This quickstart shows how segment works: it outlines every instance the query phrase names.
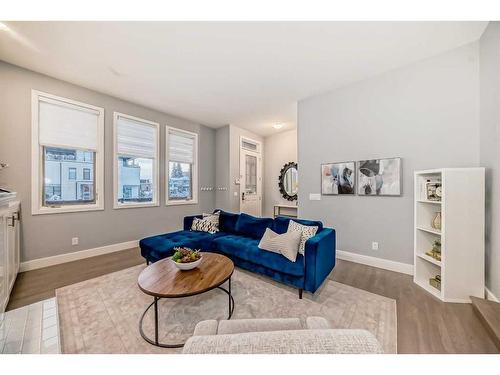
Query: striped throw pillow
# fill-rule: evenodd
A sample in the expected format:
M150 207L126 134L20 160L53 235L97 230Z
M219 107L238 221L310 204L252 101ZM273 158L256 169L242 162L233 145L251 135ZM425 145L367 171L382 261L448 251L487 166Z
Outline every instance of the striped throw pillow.
M271 229L267 228L262 238L259 243L258 247L263 250L269 251L281 254L294 263L296 261L299 245L301 238L301 233L299 232L290 231L283 234L278 234Z
M200 231L207 232L213 234L219 231L218 224L218 218L216 222L211 218L206 218L200 219L198 218L194 218L192 223L191 230L194 231Z

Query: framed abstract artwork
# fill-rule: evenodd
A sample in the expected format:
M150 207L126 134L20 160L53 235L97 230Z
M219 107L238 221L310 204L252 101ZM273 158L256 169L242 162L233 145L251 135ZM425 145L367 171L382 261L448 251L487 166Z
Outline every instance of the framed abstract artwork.
M384 159L363 160L357 162L357 174L358 194L365 196L400 196L402 188L401 174L401 158L388 158Z
M321 167L321 189L322 195L351 195L355 194L355 161L345 162L322 164Z

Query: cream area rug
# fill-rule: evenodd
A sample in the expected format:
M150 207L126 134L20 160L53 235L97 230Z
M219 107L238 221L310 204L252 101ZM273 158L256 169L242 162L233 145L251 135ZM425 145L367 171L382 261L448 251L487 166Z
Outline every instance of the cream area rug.
M145 342L140 335L138 325L141 315L153 299L140 291L137 285L137 278L146 265L141 265L61 288L56 290L60 324L61 348L63 353L180 353L181 349L158 348ZM303 300L299 299L297 290L263 277L236 268L232 278L232 291L235 302L235 309L232 319L251 318L271 318L321 316L328 320L332 328L357 328L366 329L374 334L382 345L386 353L397 353L397 338L396 301L385 297L329 280L313 295L305 292ZM208 319L226 319L228 312L228 297L223 291L216 289L201 295L178 299L161 299L159 306L159 342L181 342L191 336L197 322ZM149 337L154 338L153 324L154 320L153 309L149 310L144 320L144 331Z

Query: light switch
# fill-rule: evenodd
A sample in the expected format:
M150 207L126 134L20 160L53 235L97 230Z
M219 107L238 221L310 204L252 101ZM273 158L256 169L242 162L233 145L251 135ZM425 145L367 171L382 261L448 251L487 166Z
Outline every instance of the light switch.
M310 193L309 196L309 200L317 200L317 201L321 200L321 194L317 193Z

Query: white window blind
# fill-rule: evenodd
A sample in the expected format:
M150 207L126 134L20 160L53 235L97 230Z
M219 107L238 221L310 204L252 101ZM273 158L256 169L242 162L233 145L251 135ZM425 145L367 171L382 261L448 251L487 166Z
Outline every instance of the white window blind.
M79 106L48 98L39 97L39 141L40 145L49 146L55 146L91 150L97 150L98 146L98 140L99 112L89 108Z
M156 150L156 128L150 125L144 123L120 116L118 116L117 125L117 153L121 155L148 158L155 158Z
M185 133L173 131L169 131L169 136L168 138L169 142L168 147L169 157L169 161L179 162L184 163L194 163L195 153L195 136Z

